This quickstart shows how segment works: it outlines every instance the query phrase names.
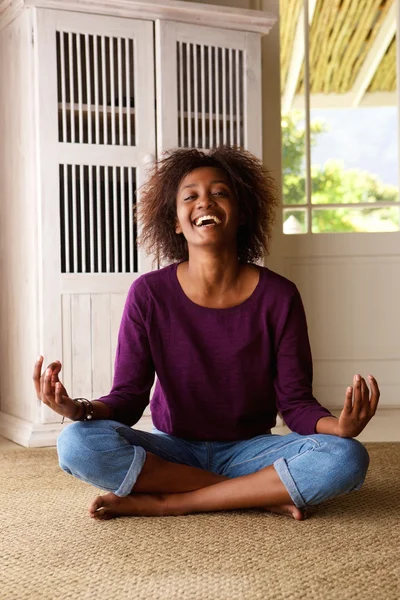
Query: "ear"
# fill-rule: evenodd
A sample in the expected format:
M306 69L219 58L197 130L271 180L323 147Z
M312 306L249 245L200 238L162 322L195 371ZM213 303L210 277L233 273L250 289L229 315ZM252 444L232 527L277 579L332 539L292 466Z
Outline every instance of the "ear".
M175 226L175 233L177 234L181 234L182 232L182 228L180 223L178 219L176 219Z

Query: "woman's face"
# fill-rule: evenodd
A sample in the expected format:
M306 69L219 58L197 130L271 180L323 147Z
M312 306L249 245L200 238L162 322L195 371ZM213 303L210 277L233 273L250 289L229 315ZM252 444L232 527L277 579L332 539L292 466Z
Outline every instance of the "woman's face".
M176 203L177 209L176 234L182 233L187 241L189 247L226 247L230 245L236 246L236 242L238 226L242 221L239 217L238 203L233 189L228 177L223 170L210 167L202 167L192 171L182 179L178 189Z

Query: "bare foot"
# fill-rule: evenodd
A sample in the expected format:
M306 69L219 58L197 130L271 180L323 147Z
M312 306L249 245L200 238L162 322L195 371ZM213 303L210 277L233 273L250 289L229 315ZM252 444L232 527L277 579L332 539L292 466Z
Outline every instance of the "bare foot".
M300 509L293 504L286 504L284 505L277 505L264 507L264 510L275 513L284 515L295 519L296 520L304 520L306 517L306 509Z
M117 496L111 492L104 495L97 496L89 505L89 513L90 517L100 520L105 520L121 516L170 516L184 513L171 510L167 503L167 496L162 494L154 494L138 493L122 497ZM277 505L264 507L263 510L287 516L299 520L303 520L307 517L305 509L299 509L293 504L287 504L285 505Z
M149 494L139 493L123 497L119 497L110 492L104 495L98 496L89 504L89 515L93 518L103 520L109 519L120 516L163 516L171 513L167 511L166 498L161 494Z

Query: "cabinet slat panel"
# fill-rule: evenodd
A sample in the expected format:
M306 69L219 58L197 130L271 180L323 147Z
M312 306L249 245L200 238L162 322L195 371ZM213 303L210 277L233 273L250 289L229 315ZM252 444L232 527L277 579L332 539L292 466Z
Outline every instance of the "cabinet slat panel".
M70 231L69 214L69 204L68 183L69 179L68 174L68 169L67 165L62 165L63 175L60 174L60 214L61 218L64 218L64 223L61 224L61 242L65 249L64 256L62 256L62 270L69 274L71 270L70 259L70 236L65 233Z
M130 146L132 142L131 137L131 103L130 98L131 94L130 87L131 80L130 69L130 48L131 40L125 40L125 52L126 74L126 97L127 99L126 106L127 104L126 119L127 145Z
M212 65L213 65L212 55L213 49L211 46L208 46L208 76L209 98L208 110L209 116L209 148L212 148L214 144L213 125L213 81L214 77Z
M71 131L70 136L70 140L73 144L75 141L75 117L73 108L74 104L74 72L73 65L74 67L73 54L73 35L70 31L68 34L68 53L69 75L69 95L70 117L70 125Z
M120 228L121 234L122 256L121 272L124 273L127 271L126 250L127 231L126 222L126 204L125 191L126 173L126 169L122 167L121 172L120 179L121 217L121 223Z
M95 399L110 392L112 381L112 367L114 356L111 351L111 311L110 294L91 294L91 332L92 380L92 397Z
M94 73L95 105L94 109L95 113L95 134L94 143L99 145L100 125L100 114L99 110L100 94L99 88L98 51L98 36L94 35L93 38L93 69Z
M229 75L228 79L229 83L229 120L230 144L233 145L234 143L234 127L233 104L233 63L232 65L233 59L233 50L230 48L228 51Z
M116 122L115 99L115 80L114 57L114 48L113 39L108 39L109 52L108 57L110 72L110 78L109 82L110 88L111 119L111 144L116 146ZM107 110L106 105L102 109Z
M109 167L107 167L102 171L105 171L105 182L104 186L105 190L105 197L104 199L105 203L104 207L105 223L105 239L106 261L106 265L105 269L106 273L110 273L110 203L109 190L110 186L109 175Z
M226 50L225 48L221 48L222 60L222 113L223 135L223 144L227 144L227 87Z
M246 70L247 54L252 68L254 63L252 52L257 40L244 35L235 37L224 31L212 31L176 23L160 24L159 43L168 45L168 51L162 51L169 55L175 51L177 69L174 73L176 100L171 106L176 116L176 139L172 128L167 127L169 144L162 140L163 149L177 145L182 148L195 147L203 149L211 149L222 144L245 146L244 125L249 116L246 112L254 110L244 103L244 92L248 93L249 81ZM163 73L162 79L162 94L171 93L170 76L167 60L161 56L160 60ZM260 131L258 126L258 131L251 132L255 139L259 137ZM163 129L163 120L159 125Z
M191 117L192 107L192 96L191 73L191 45L189 42L186 46L186 84L185 88L187 91L187 147L192 147L192 126L191 128L192 121Z
M129 238L129 271L134 272L134 264L136 267L137 260L135 260L135 251L134 228L134 200L133 193L134 195L133 178L133 169L129 168L125 170L128 172L128 216Z
M92 105L91 82L91 71L90 50L89 37L87 33L85 35L85 56L86 78L86 92L87 108L88 130L88 138L87 140L90 145L92 142Z
M198 109L198 80L197 65L198 61L197 52L197 45L193 43L192 47L193 69L193 78L194 108L194 112L193 116L194 122L194 146L199 148L198 120L199 118Z
M118 213L117 198L118 200L117 191L117 172L119 173L121 171L114 166L112 169L112 187L113 191L112 198L113 220L113 259L112 270L115 272L119 272L119 232Z
M132 115L132 121L130 121L130 128L132 131L132 140L131 145L139 144L136 137L140 133L136 131L139 130L139 124L137 124L137 114L143 115L143 106L141 110L139 97L136 102L136 92L135 85L138 79L139 82L139 68L137 73L136 70L136 46L133 40L129 39L128 42L131 69L129 71L129 77L131 84L130 86L131 90L131 94L128 98L127 108L130 115ZM148 90L154 88L149 88L149 85L147 81L146 87ZM139 85L138 83L138 89L141 89ZM152 96L150 94L151 100L153 100Z
M134 40L129 37L91 34L86 32L65 31L56 30L58 102L59 120L58 125L60 142L72 143L121 146L136 145L135 55L137 48ZM143 113L141 100L140 107Z
M122 51L121 44L121 39L119 36L117 39L117 64L118 86L118 108L119 122L118 133L119 145L125 145L125 140L123 124L123 89L122 85L123 77ZM128 113L128 102L126 106Z
M58 62L60 66L61 80L61 99L59 96L58 100L61 102L62 124L61 126L62 130L60 138L59 136L60 141L66 141L67 137L67 121L66 98L66 90L65 71L64 67L65 65L65 53L64 34L62 33L57 36L58 41L59 39L60 56Z
M94 222L93 197L93 173L94 169L91 165L88 168L89 200L89 218L90 252L90 273L95 273L95 253L94 238L95 232L94 230L95 226Z
M239 51L237 48L235 51L235 93L236 115L236 143L238 146L242 145L242 142L240 134L240 116L241 112L240 97L239 87L240 83L239 72Z
M214 48L215 77L215 113L216 135L216 146L220 146L220 128L219 124L220 118L220 85L219 52L220 48Z
M77 73L78 95L78 106L79 128L79 142L81 143L84 141L83 136L83 108L82 85L82 70L81 47L81 36L76 34L76 45L77 67Z
M78 251L77 244L78 246L77 233L77 208L76 177L76 166L72 165L71 169L72 173L72 221L71 225L73 246L72 245L73 265L74 272L78 272Z
M103 136L103 140L104 144L108 144L108 124L107 101L107 81L106 58L106 46L105 37L101 35L101 77L102 99L101 110L103 117L102 130ZM99 135L96 140L99 145L101 143Z
M178 42L178 51L177 55L178 63L178 104L179 124L178 145L182 148L184 145L184 139L185 135L184 130L184 94L183 65L183 46L182 42Z
M129 167L86 165L59 165L60 187L61 273L135 273L138 267L137 252L137 225L134 219L136 179L136 170Z
M96 234L97 250L97 267L96 271L101 273L102 267L102 259L103 239L104 235L103 230L101 224L101 213L100 209L101 197L101 170L99 165L95 167L96 171L95 190L96 197L98 200L96 208L96 212L97 230Z
M79 236L80 240L81 268L81 273L86 273L86 223L85 214L86 210L85 203L85 192L83 186L84 181L83 170L83 166L79 164L79 186L80 208L80 219Z
M200 85L201 93L201 110L202 114L201 125L201 137L202 139L201 144L201 148L206 149L206 129L205 106L205 87L206 83L205 78L205 62L204 46L202 43L200 47L201 49L200 57L201 69L201 87Z

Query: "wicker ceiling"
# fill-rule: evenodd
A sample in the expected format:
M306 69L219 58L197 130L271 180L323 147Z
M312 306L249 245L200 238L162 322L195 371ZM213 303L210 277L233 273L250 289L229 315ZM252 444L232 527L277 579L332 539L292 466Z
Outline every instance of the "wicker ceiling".
M388 11L395 0L317 0L315 11L310 31L310 78L311 94L345 93L350 91ZM293 48L294 35L303 0L280 0L281 58L282 90L284 90ZM396 68L395 63L396 49L394 40L390 45L377 70L369 86L368 91L394 91L396 84ZM296 94L303 93L304 65L299 76Z

